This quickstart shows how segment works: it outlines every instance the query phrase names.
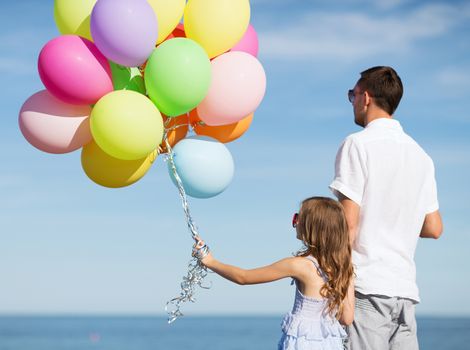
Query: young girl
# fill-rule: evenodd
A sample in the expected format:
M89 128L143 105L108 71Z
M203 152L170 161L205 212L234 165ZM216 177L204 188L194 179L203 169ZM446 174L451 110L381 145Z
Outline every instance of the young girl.
M194 255L198 257L205 266L227 279L240 285L264 283L291 276L297 285L293 310L285 316L282 322L283 335L279 343L279 349L321 349L325 350L343 349L343 339L347 336L340 324L349 325L353 322L354 302L353 271L347 224L341 204L333 199L321 197L312 197L303 201L299 213L294 214L293 227L296 228L297 238L304 243L304 248L293 257L286 258L265 267L248 270L225 264L215 259L203 241L199 241L194 248Z

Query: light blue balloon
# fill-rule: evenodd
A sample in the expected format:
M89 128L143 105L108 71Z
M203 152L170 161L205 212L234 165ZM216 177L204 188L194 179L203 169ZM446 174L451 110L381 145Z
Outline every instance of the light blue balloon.
M231 182L234 172L234 162L231 154L224 144L212 138L204 136L192 136L184 139L177 143L173 148L174 154L174 161L177 172L182 182L184 190L188 196L199 198L208 198L216 196L225 190ZM174 177L170 162L168 162L168 168L170 176L174 184L178 185Z

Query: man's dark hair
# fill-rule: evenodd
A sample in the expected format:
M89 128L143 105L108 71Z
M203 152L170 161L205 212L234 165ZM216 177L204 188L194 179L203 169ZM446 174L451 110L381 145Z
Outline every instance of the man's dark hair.
M376 66L361 72L361 77L357 83L362 91L367 91L374 99L376 105L391 115L393 114L398 106L403 94L403 86L400 78L393 68L385 66Z

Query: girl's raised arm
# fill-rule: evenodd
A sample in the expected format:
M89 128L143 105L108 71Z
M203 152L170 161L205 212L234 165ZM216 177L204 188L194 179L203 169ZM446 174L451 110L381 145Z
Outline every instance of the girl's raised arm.
M233 282L241 285L266 283L278 280L287 277L299 278L301 269L299 262L299 259L295 257L291 257L280 260L270 265L258 268L246 270L238 267L222 263L214 258L210 252L207 256L202 259L202 263L211 270L223 277Z

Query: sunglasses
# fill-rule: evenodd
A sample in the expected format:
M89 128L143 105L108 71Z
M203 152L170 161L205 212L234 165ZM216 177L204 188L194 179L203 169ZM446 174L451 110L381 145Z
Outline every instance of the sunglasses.
M351 104L354 104L356 96L357 95L363 94L366 92L361 92L355 93L353 89L349 89L348 92L348 99ZM376 95L372 96L369 92L368 96L370 97L374 97L378 98L381 96Z
M297 228L296 227L298 223L299 214L298 213L294 213L292 220L292 224L293 228Z
M354 104L355 98L355 93L353 89L349 89L348 92L348 99L351 104Z

